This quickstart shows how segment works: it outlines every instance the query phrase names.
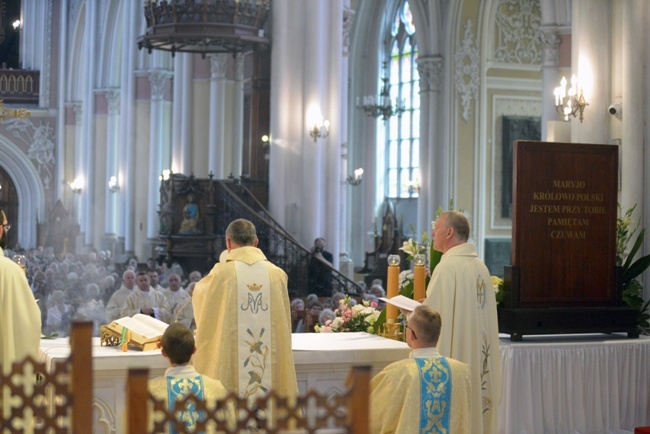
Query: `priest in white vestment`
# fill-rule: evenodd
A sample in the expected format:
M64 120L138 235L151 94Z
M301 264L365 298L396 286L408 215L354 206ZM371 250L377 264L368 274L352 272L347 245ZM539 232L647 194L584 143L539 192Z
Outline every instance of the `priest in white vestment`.
M168 359L170 366L162 377L155 378L149 381L148 385L149 391L154 397L167 403L167 409L172 410L177 402L191 394L200 400L206 401L208 408L215 408L217 400L225 398L228 392L219 381L200 374L195 369L189 362L196 349L194 335L190 329L180 323L173 323L165 331L161 339L162 355ZM195 409L193 403L183 409L176 417L183 422L189 433L197 430L197 423L204 415ZM230 424L234 419L234 407L228 406L228 414L222 414L219 419L228 420ZM153 407L150 401L149 406L149 432L153 427ZM170 423L166 429L165 433L176 433ZM206 433L215 433L215 429L208 429Z
M291 344L291 320L286 273L268 261L262 251L256 247L258 243L254 225L249 221L240 219L231 222L226 231L226 245L229 252L224 262L217 263L208 275L196 284L193 295L193 303L196 325L196 341L197 351L193 359L197 371L221 381L228 390L249 398L264 394L271 388L281 395L295 397L298 392L296 376Z
M150 285L150 280L149 275L145 272L139 272L136 277L137 289L127 297L125 305L120 312L122 317L131 317L138 313L151 316L163 322L169 323L170 319L168 304L167 299L162 293L154 289Z
M168 288L163 290L162 292L167 299L170 315L170 323L178 322L183 324L189 328L191 325L194 318L190 294L181 287L181 277L177 274L173 273L167 278Z
M11 372L12 363L22 361L25 357L30 356L37 360L41 333L41 313L27 280L25 272L19 265L4 256L3 250L6 246L7 232L10 228L4 212L0 210L0 345L0 361L4 375ZM4 407L1 411L8 411Z
M423 305L417 307L407 318L406 342L412 349L409 359L398 361L389 365L371 380L370 411L370 425L372 434L406 434L451 433L458 434L471 433L469 408L471 394L469 366L456 360L440 355L436 348L441 329L441 316L429 306ZM447 325L442 325L443 330Z
M459 211L449 211L441 215L436 222L433 234L434 249L443 253L441 260L434 271L427 289L427 296L424 303L440 313L443 323L442 331L437 347L441 354L469 364L471 372L472 400L471 404L472 428L473 433L498 433L498 408L501 390L501 370L496 300L488 269L478 257L473 244L467 243L470 231L469 220Z
M121 310L125 307L128 296L134 292L136 287L135 283L136 275L133 270L127 270L122 274L123 282L120 288L112 294L106 306L106 320L108 325L113 321L122 317Z

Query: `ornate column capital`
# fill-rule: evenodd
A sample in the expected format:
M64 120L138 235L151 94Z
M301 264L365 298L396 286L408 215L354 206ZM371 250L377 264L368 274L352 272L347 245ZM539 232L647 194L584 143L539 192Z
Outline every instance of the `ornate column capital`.
M120 89L107 89L105 92L105 96L108 106L108 115L117 115L120 104Z
M151 95L152 99L162 99L169 74L165 72L161 71L150 71L148 77L151 87Z
M559 64L559 49L560 39L557 33L557 28L540 28L541 39L543 51L543 56L542 63L543 67L548 67L557 68Z
M208 55L210 61L211 73L211 79L224 79L226 76L229 54L223 53L218 54L214 54Z
M420 77L420 93L434 92L439 93L441 89L443 58L440 56L427 56L417 58L417 66Z
M347 57L349 55L350 35L351 29L354 21L355 11L352 9L344 6L343 11L343 24L342 28L343 32L342 39L342 52L344 57Z

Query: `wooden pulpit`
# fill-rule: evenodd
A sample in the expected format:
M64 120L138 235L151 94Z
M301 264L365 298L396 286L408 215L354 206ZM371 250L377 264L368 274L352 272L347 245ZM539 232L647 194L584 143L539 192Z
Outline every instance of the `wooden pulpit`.
M623 303L616 264L616 240L618 181L618 147L611 145L517 141L514 146L512 264L504 270L504 299L499 308L499 332L510 334L512 340L520 340L524 334L588 333L627 332L630 337L638 336L634 311Z

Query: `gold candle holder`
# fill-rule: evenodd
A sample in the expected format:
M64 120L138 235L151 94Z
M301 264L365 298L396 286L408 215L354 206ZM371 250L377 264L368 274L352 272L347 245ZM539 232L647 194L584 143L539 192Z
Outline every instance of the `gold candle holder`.
M405 339L404 335L404 331L401 323L387 320L387 322L380 327L378 335L386 338L400 341L404 341Z

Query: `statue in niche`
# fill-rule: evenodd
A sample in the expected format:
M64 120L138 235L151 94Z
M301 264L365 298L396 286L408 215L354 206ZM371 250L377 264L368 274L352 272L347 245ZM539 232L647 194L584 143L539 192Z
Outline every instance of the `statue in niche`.
M179 234L183 235L192 234L200 234L201 232L197 226L199 221L199 207L197 203L195 203L194 195L190 193L187 197L187 203L183 209L183 220L180 227Z

